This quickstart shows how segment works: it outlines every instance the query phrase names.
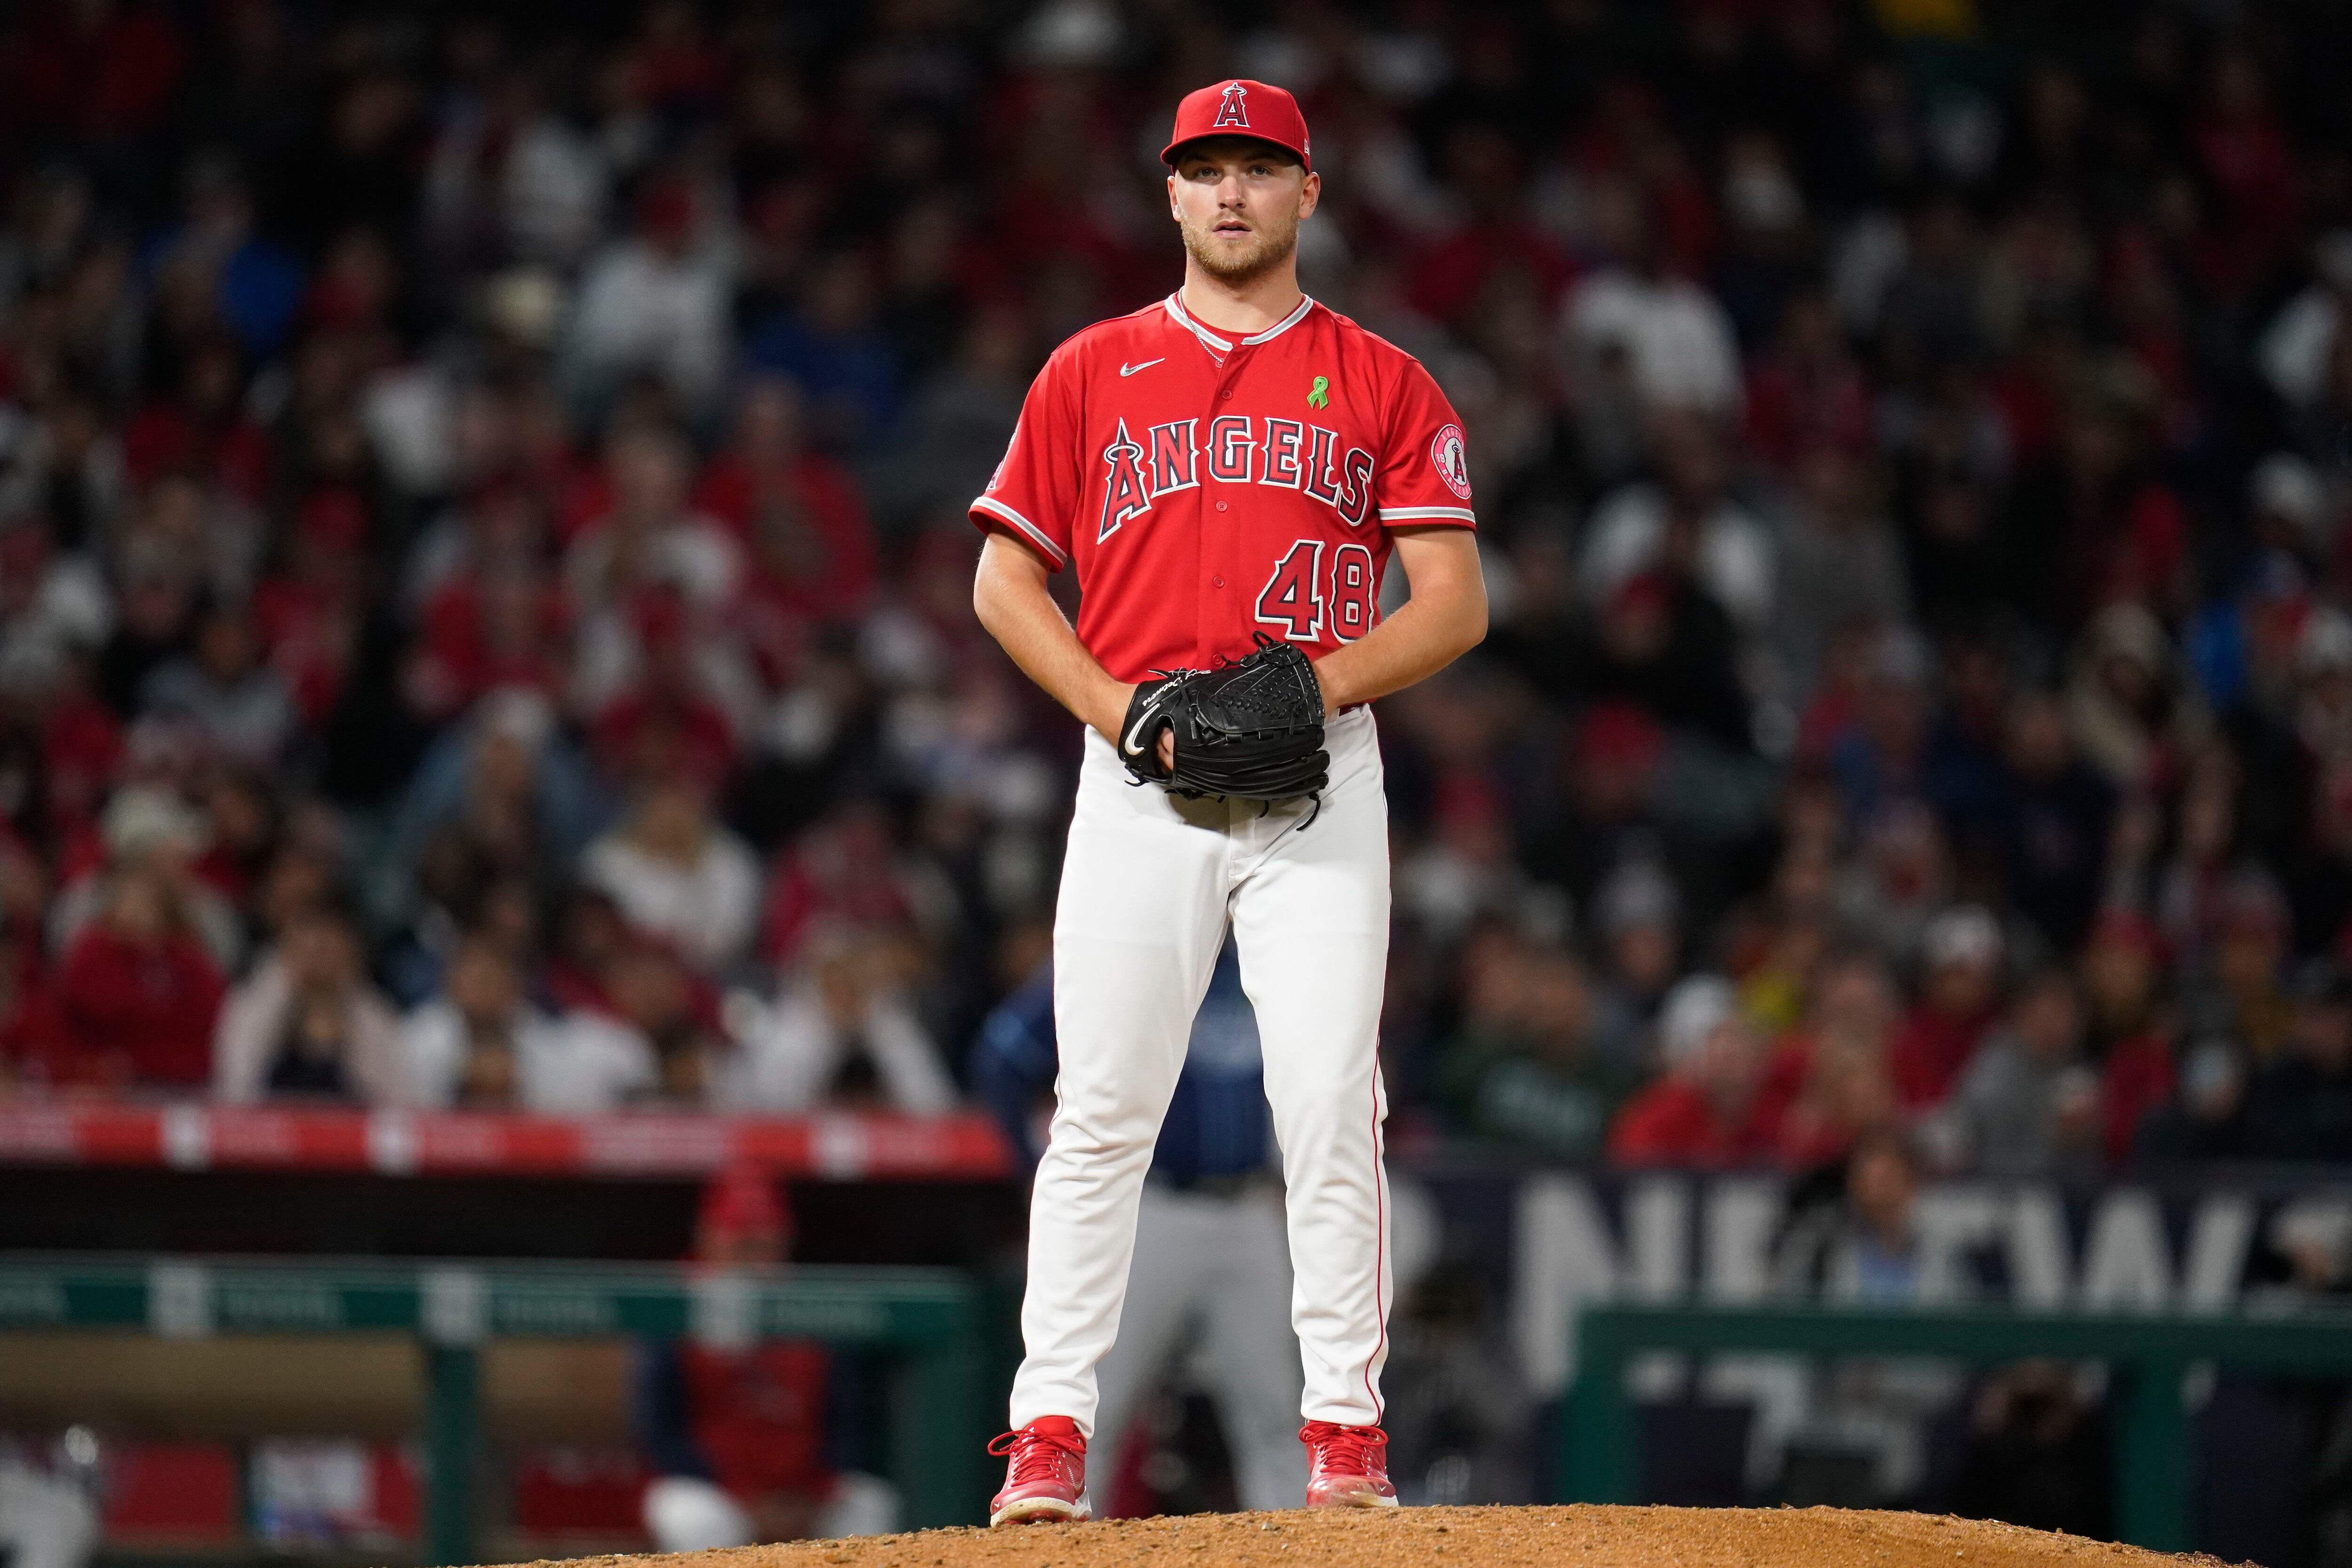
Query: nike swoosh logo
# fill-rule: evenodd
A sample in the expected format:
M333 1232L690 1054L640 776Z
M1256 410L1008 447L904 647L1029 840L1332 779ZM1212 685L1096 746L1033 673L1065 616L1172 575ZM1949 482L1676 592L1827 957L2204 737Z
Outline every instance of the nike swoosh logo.
M1139 735L1151 723L1157 715L1156 705L1139 716L1137 722L1130 728L1122 742L1122 749L1127 755L1141 755L1141 748L1138 742Z
M1120 743L1125 755L1134 756L1142 754L1142 747L1139 742L1139 736L1154 724L1160 716L1166 694L1164 690L1153 698L1138 716Z
M1123 363L1119 368L1119 374L1124 378L1157 363L1163 363L1165 356L1130 365Z

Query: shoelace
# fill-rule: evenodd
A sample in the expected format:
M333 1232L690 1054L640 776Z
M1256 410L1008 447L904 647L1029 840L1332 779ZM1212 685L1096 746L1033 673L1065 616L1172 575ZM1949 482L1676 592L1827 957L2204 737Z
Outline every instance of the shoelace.
M1082 1457L1086 1450L1085 1437L1075 1432L1065 1434L1025 1430L1007 1431L990 1442L987 1452L993 1457L1012 1458L1012 1468L1008 1485L1018 1485L1038 1480L1059 1479L1061 1454Z
M1377 1426L1347 1426L1335 1424L1310 1423L1300 1429L1300 1439L1315 1447L1327 1473L1369 1476L1382 1461L1389 1436Z

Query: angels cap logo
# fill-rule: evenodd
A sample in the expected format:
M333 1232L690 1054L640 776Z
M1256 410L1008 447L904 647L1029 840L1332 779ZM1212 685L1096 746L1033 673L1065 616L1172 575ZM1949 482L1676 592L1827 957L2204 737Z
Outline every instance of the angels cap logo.
M1224 86L1213 129L1232 125L1245 128L1249 126L1245 103L1246 89L1239 79L1234 79Z
M1440 428L1433 437L1430 449L1431 460L1442 481L1455 497L1465 501L1471 499L1471 487L1466 463L1466 455L1464 434L1458 426L1449 423Z

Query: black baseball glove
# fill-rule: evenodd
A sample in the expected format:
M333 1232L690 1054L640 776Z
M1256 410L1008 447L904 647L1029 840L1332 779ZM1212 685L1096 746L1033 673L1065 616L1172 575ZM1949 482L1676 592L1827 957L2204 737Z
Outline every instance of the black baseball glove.
M1324 697L1310 662L1299 649L1259 635L1259 648L1238 661L1222 662L1211 669L1162 672L1137 687L1117 744L1121 760L1137 781L1157 783L1186 797L1212 795L1271 802L1319 795L1328 781L1329 758L1324 748ZM1173 771L1161 769L1157 744L1162 731L1173 731Z

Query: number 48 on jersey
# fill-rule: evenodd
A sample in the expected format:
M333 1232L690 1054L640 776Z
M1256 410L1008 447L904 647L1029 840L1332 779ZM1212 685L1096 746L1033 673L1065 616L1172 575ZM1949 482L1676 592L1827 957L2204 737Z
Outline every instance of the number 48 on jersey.
M1260 623L1279 627L1286 641L1318 643L1327 631L1343 642L1361 637L1377 621L1377 578L1372 552L1363 544L1299 539L1276 563L1256 599L1255 616Z

